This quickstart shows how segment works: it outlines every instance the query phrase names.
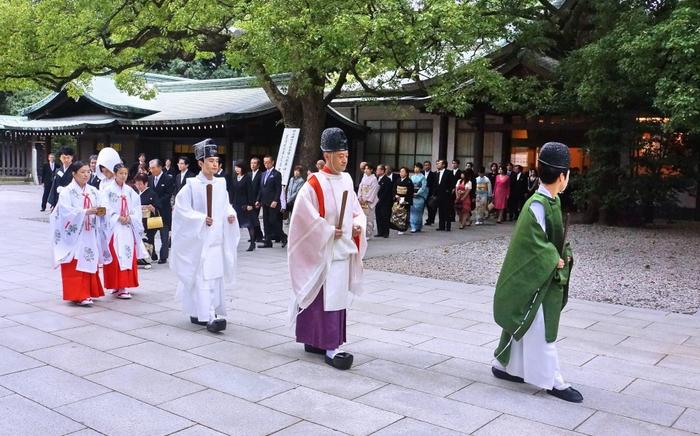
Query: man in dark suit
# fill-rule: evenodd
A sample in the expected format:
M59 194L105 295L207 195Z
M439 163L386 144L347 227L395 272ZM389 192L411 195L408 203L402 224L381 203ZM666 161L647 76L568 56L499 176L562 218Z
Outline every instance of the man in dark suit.
M100 185L100 180L97 175L96 171L97 163L97 155L91 155L89 159L89 165L91 172L88 180L88 184L98 189Z
M456 184L459 179L462 172L463 171L459 168L460 166L460 161L459 159L456 159L452 160L452 166L451 171Z
M446 161L441 159L437 161L437 172L438 180L436 189L436 193L438 197L438 202L439 224L438 231L451 231L451 224L454 213L454 208L453 193L456 183L453 174L451 170L446 169Z
M154 159L149 162L149 169L151 173L149 177L148 184L155 192L157 197L157 209L163 220L163 227L159 230L161 242L160 257L157 262L164 265L167 261L169 250L169 234L172 218L171 198L175 189L175 181L172 175L165 173L162 169L162 162L158 159ZM157 258L154 253L153 261Z
M213 176L223 178L225 179L230 204L232 202L231 189L230 190L231 184L231 178L229 174L225 172L223 164L223 159L219 156L217 157L218 163L218 169Z
M527 187L527 176L524 174L520 165L516 165L510 176L510 194L508 200L509 221L517 220L517 219L526 199Z
M386 170L385 175L387 177L392 181L392 184L396 184L400 180L400 176L398 174L394 173L393 172L393 168L389 165L385 165Z
M430 198L436 195L437 190L437 173L434 171L432 171L432 166L430 161L424 161L423 172L426 178L428 187L428 200L426 204L428 212L428 217L425 223L425 225L429 226L434 224L437 207L431 207L430 205L431 201Z
M187 179L196 175L193 172L189 170L189 159L183 156L178 159L177 168L178 166L179 171L175 176L175 186L174 195L176 195L179 191L185 184Z
M50 194L49 193L48 202L52 207L52 208L56 206L58 200L59 188L62 188L70 184L73 179L73 174L68 170L73 161L74 151L71 147L62 147L59 151L59 159L62 165L55 171Z
M48 198L50 194L55 172L56 170L55 155L52 153L50 153L47 158L47 162L43 164L40 173L39 172L40 183L42 183L44 188L42 197L41 206L41 212L45 211Z
M263 212L264 232L264 243L259 245L258 248L269 248L273 246L272 240L280 240L284 248L287 243L287 237L282 228L282 219L280 199L282 191L281 182L281 173L274 168L275 162L271 156L268 155L262 160L266 170L261 177L261 183L257 198L256 207L262 207Z
M394 194L394 184L391 178L386 173L386 165L378 165L376 171L379 185L378 196L378 201L375 210L377 225L377 233L376 237L381 237L388 238L389 236L391 212Z
M262 176L262 172L260 168L260 159L257 157L252 157L250 161L251 172L250 173L251 180L249 198L252 202L253 210L251 212L251 218L253 222L255 231L255 242L263 242L263 235L260 226L259 213L260 215L260 207L257 203L257 199L260 191Z

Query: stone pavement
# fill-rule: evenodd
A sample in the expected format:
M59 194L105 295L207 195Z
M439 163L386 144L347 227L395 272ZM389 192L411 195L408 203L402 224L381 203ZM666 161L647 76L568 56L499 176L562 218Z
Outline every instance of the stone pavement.
M700 430L700 319L696 317L572 300L563 316L559 349L564 376L581 390L586 400L580 405L564 403L530 386L499 381L490 376L489 363L499 333L491 316L492 288L371 271L366 274L366 293L349 313L349 350L355 354L355 367L344 373L326 366L318 356L305 354L284 324L289 293L284 250L277 248L240 254L239 284L229 293L229 329L215 336L188 322L173 298L175 278L162 264L140 274L142 284L130 302L104 297L91 308L76 307L61 301L59 273L51 268L47 226L38 210L38 188L4 186L0 188L0 242L3 249L0 258L0 435L211 435L220 434L265 435L369 434L384 435L449 435L465 433L480 435L602 435L685 434Z

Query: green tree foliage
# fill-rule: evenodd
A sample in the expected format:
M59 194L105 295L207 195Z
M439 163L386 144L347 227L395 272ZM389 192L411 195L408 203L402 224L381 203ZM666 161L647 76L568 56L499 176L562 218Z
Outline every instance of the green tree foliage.
M245 0L41 0L5 0L0 5L0 90L23 89L31 82L56 91L67 85L70 95L78 96L92 76L118 73L118 84L131 92L142 90L135 72L174 61L209 60L224 57L236 71L254 75L281 112L286 126L303 128L300 160L308 163L316 157L327 104L350 81L366 91L378 94L391 93L402 80L418 80L463 61L464 54L487 48L508 33L509 18L500 12L506 4L511 9L529 0L476 0L468 2L449 0ZM277 73L289 73L290 80L282 86L271 78Z
M646 220L652 219L649 210L674 198L677 193L691 188L694 177L697 186L698 165L700 158L698 139L700 132L700 45L700 3L693 1L622 1L613 8L609 2L597 2L595 40L567 55L562 66L563 93L573 104L572 110L588 113L596 123L589 134L591 157L595 165L588 178L588 194L594 205L602 205L608 213L625 222L630 222L630 215L646 214Z
M19 115L20 110L37 102L49 94L49 91L42 89L24 89L19 91L9 92L0 92L0 114L13 115Z

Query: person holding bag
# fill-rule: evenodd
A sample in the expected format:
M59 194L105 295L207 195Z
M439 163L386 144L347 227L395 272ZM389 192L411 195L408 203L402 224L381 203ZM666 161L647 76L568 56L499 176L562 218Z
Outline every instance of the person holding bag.
M471 196L472 184L471 179L473 175L473 171L469 169L464 172L460 173L460 178L455 187L455 209L456 213L459 218L460 229L471 225Z
M145 245L149 255L146 259L139 259L137 264L144 267L146 269L150 269L154 253L154 247L155 237L157 229L162 227L162 217L156 216L158 212L157 206L158 202L158 197L154 189L148 186L148 176L141 174L137 174L134 179L134 186L139 194L141 202L143 219L142 224L146 232ZM159 221L160 227L157 226Z
M395 201L393 206L390 224L393 229L397 230L400 236L407 230L409 224L410 208L413 202L414 187L413 183L409 177L409 172L407 167L401 167L399 173L399 179L394 186L394 191Z

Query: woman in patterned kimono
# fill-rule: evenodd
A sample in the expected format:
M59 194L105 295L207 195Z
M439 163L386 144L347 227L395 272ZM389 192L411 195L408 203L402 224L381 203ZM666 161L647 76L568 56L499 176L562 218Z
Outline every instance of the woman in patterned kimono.
M390 227L398 231L398 235L403 235L408 226L409 220L410 208L412 204L414 188L411 180L409 177L409 172L407 167L401 167L399 174L400 178L394 185L394 191L395 201L392 209L392 213L390 223Z
M106 240L109 240L109 250L114 261L104 267L104 283L106 288L113 289L112 293L121 299L130 299L131 295L126 288L134 288L139 286L138 280L137 259L143 259L147 257L147 252L142 241L144 234L139 194L126 183L128 176L128 169L120 163L114 166L115 181L102 194L102 205L106 206L105 228Z
M93 304L93 298L102 297L104 293L98 272L99 265L110 262L109 251L104 249L105 242L101 238L100 226L103 219L97 218L99 198L98 190L87 183L90 176L89 164L78 161L71 165L69 170L73 172L73 181L60 191L57 204L50 216L50 223L53 234L53 253L55 266L60 265L63 288L63 299L85 307Z
M370 163L366 163L363 176L358 189L358 199L366 218L366 238L371 239L375 229L375 207L378 201L378 197L379 185L376 177L374 174L374 166Z
M423 173L423 165L418 161L414 166L414 173L411 178L414 188L413 202L410 209L410 221L411 233L420 232L423 225L423 220L424 210L428 195L429 190L428 186L427 179Z
M470 168L460 174L460 178L455 187L455 207L459 220L460 225L459 228L462 229L466 226L471 226L471 196L473 172Z

